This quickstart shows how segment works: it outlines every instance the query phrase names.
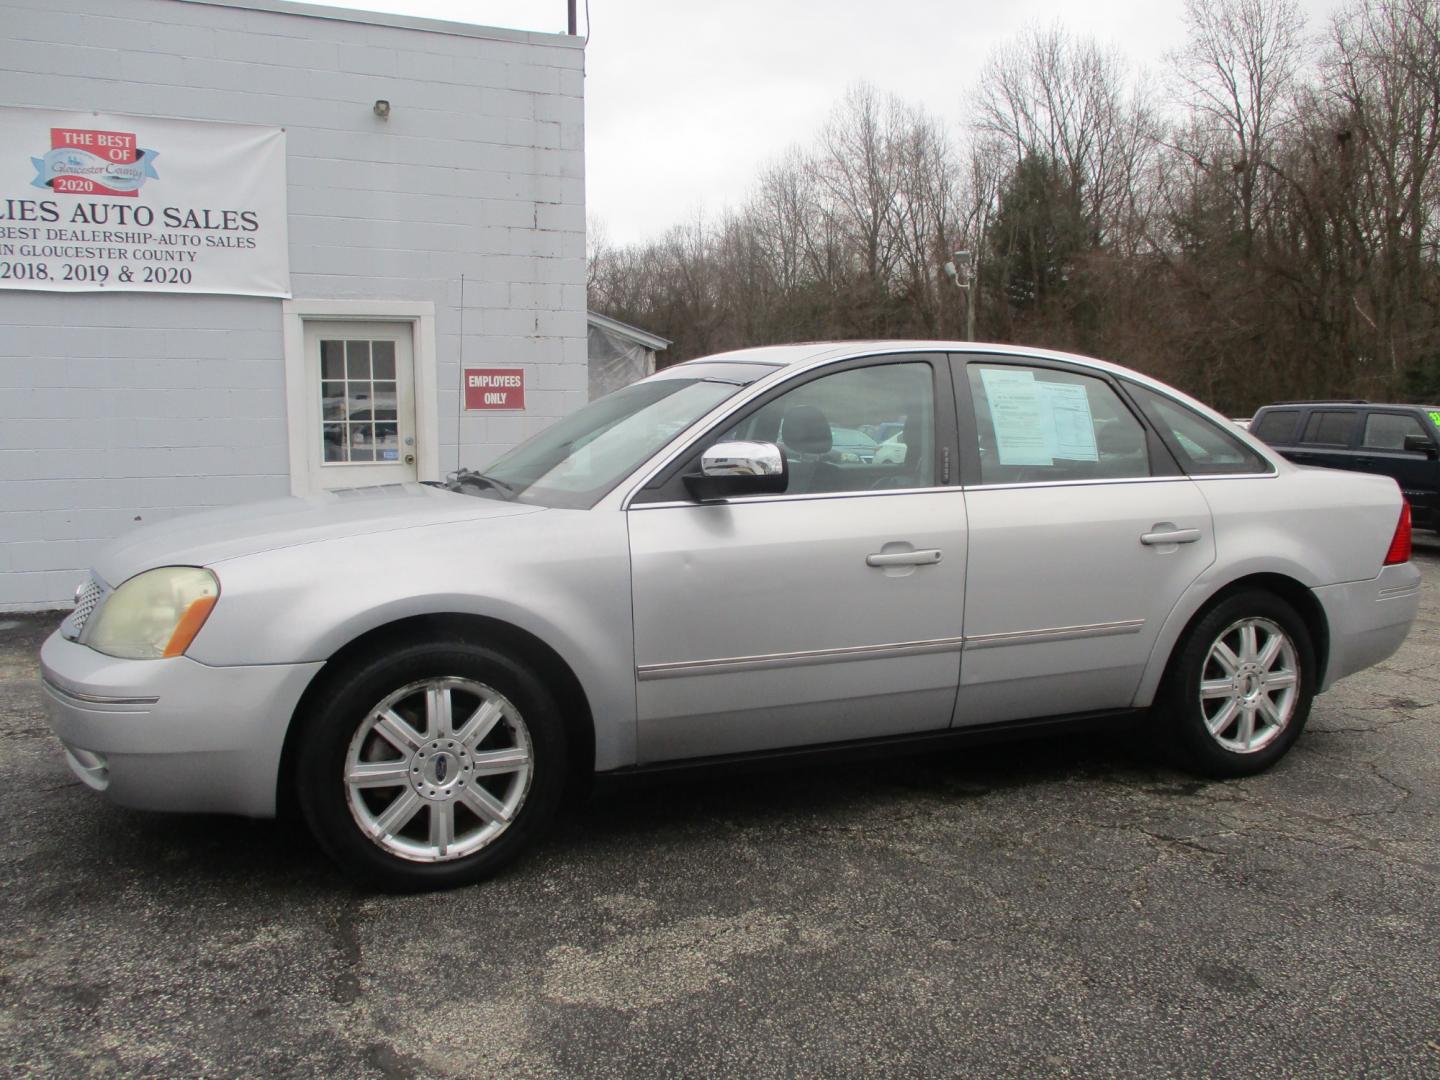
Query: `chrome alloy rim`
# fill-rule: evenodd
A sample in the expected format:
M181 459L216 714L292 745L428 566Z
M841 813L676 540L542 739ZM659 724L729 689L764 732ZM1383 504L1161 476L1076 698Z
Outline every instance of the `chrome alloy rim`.
M1235 753L1254 753L1273 743L1291 722L1298 698L1299 667L1296 649L1287 634L1275 622L1254 616L1237 621L1222 632L1212 644L1201 672L1199 699L1206 728L1219 745Z
M437 862L462 858L492 843L515 819L529 790L533 769L533 750L528 730L515 706L495 689L468 678L444 677L414 682L388 695L371 710L350 741L343 773L350 811L363 833L387 853L412 861Z

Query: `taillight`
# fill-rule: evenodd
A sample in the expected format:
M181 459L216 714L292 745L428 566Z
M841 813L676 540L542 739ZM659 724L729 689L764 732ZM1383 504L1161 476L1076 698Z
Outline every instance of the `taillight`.
M1391 542L1384 560L1385 565L1403 564L1410 561L1412 549L1412 521L1410 505L1405 501Z

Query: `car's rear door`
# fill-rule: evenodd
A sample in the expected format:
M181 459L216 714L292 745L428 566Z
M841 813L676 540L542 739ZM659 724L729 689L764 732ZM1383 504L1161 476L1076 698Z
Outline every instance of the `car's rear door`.
M1181 473L1173 457L1108 375L1064 364L1010 357L972 357L955 363L969 540L963 663L955 719L957 726L1125 708L1131 704L1162 624L1179 597L1216 556L1210 512L1195 484Z
M796 378L735 418L693 450L732 438L778 442L789 460L790 487L785 493L697 504L678 478L697 464L687 459L633 500L627 510L632 558L639 759L643 763L944 729L950 722L959 675L967 538L963 492L946 474L955 450L953 395L944 354L911 354L854 361ZM905 437L904 460L870 460L834 444L836 430L902 423Z

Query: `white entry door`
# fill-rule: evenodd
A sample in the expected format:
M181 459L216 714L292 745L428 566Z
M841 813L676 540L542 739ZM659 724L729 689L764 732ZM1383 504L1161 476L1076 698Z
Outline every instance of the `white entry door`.
M310 484L312 490L394 483L416 480L415 390L412 325L408 323L307 321L305 337L307 404L306 436L309 442Z

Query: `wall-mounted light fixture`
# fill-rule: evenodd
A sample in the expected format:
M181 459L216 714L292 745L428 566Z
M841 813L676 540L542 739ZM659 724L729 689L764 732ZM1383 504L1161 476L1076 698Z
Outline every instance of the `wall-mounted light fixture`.
M391 105L389 100L379 99L374 102L373 111L376 116L382 119L388 119L391 112Z

